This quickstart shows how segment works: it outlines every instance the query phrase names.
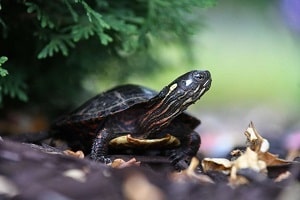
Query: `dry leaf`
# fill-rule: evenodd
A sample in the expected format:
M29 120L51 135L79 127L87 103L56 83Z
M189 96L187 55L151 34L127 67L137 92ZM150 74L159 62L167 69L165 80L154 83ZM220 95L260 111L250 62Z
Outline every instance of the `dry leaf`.
M264 152L266 153L259 153L258 155L259 159L264 161L264 163L265 161L268 167L271 166L278 166L282 165L291 164L291 162L283 159L278 158L278 155L273 154L269 152Z
M238 185L242 184L247 183L246 179L243 177L237 175L237 171L241 169L245 169L248 168L266 175L267 170L266 167L267 167L265 162L261 160L259 160L258 154L254 151L252 150L248 147L244 153L234 161L232 162L232 166L230 174L230 183L233 185Z
M266 139L261 136L255 128L253 122L250 122L250 123L247 129L244 134L246 135L247 139L248 145L253 151L257 152L258 156L258 159L263 161L265 162L267 166L281 165L290 163L289 161L278 158L278 156L270 153L271 152L268 152L270 144L269 143Z
M247 129L244 133L246 135L247 139L248 146L254 151L257 152L266 152L269 150L269 146L270 146L269 142L258 133L254 126L253 122L251 121Z
M230 171L232 166L232 162L230 160L223 158L204 158L201 164L204 171L204 172L211 171L219 171L224 173L225 174L229 174Z
M285 172L280 174L274 181L275 182L280 182L287 179L291 177L292 173L291 175L291 172L287 171Z
M237 176L237 172L242 169L250 169L255 171L265 176L267 175L267 167L277 166L281 166L291 164L291 162L283 159L278 158L278 156L268 152L270 144L266 139L261 136L255 128L253 123L251 121L247 129L244 133L247 138L247 147L245 152L238 149L231 152L231 155L237 159L230 161L226 159L218 158L203 158L202 165L204 172L212 170L222 172L226 174L230 174L229 182L233 185L237 185L244 184L248 182L246 178L241 176Z
M75 152L70 150L66 150L64 151L63 151L65 155L66 155L82 159L84 158L84 154L83 151L77 151Z
M246 151L239 157L234 161L233 162L233 166L237 167L239 169L246 168L250 168L256 171L262 171L266 170L266 163L262 160L260 160L258 154L250 149L251 148L246 148Z
M138 160L137 162L135 158L133 158L131 159L127 161L126 161L122 159L116 159L111 163L111 167L114 168L123 168L131 166L140 166L140 162Z
M195 157L193 157L190 164L188 168L179 172L175 172L171 174L171 179L177 182L187 182L194 181L204 183L214 183L214 182L209 176L202 174L197 174L195 171L199 163L199 160Z

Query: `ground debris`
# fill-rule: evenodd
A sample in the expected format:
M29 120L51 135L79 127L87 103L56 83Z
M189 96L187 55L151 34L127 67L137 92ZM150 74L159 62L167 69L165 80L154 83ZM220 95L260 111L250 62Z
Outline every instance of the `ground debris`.
M214 182L209 176L202 173L197 173L196 171L199 164L199 160L195 157L193 157L190 164L188 168L179 172L173 172L170 177L171 179L172 180L176 182L186 182L184 183L191 182L196 182L204 184L206 183L209 184L213 184Z
M299 163L286 160L278 158L278 156L268 152L270 146L269 141L261 136L258 132L254 126L253 122L250 122L249 126L244 133L246 137L247 141L247 145L246 150L236 149L231 152L232 159L231 160L223 158L204 158L202 161L202 168L204 172L217 171L228 175L228 181L231 186L235 187L239 185L248 184L251 182L263 182L267 180L267 178L273 178L275 182L279 182L288 178L289 176L286 175L289 169L293 165L299 165ZM278 169L277 172L273 169Z
M204 158L199 165L198 158L193 158L188 168L179 172L171 168L169 159L165 157L116 155L112 157L113 162L110 166L95 162L90 160L79 152L64 151L45 145L43 146L0 140L0 198L8 199L12 198L17 199L109 199L156 199L161 200L170 199L174 200L187 199L227 200L232 199L273 199L292 199L284 197L296 197L292 193L299 190L293 185L299 185L300 173L300 165L298 161L290 161L279 158L268 151L268 141L259 134L251 122L245 133L247 140L247 147L243 149L237 149L232 152L232 159L218 158ZM152 165L160 167L147 167Z
M136 160L135 158L131 158L130 160L126 161L122 159L119 158L119 159L112 160L114 161L111 163L111 167L116 168L121 168L128 167L136 165L136 166L140 166L140 164L141 162Z
M166 198L162 190L157 186L149 181L145 175L139 172L132 173L132 174L126 178L122 186L122 190L125 198L131 200L141 200L139 199L150 200L154 199L157 200L162 200L166 199Z

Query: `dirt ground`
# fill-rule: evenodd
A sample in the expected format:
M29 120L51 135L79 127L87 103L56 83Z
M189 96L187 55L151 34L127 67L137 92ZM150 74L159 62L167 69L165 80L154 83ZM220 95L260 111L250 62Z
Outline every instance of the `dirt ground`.
M124 163L118 161L114 162L114 166L109 166L86 159L78 158L79 156L70 155L53 148L2 140L0 144L0 199L39 199L48 200L57 199L61 200L74 199L155 199L159 200L168 199L220 199L224 200L229 199L257 199L297 199L300 191L300 166L297 161L267 168L267 177L249 168L242 169L237 172L238 176L243 177L247 182L235 184L230 183L229 175L216 170L204 172L197 159L194 158L189 168L180 172L173 170L165 159L147 160L140 162L133 160Z

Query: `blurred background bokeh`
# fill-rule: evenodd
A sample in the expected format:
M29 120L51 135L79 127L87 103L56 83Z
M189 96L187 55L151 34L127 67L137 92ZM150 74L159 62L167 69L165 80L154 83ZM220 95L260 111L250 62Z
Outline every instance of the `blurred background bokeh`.
M55 24L57 29L51 28L40 30L35 20L39 12L33 5L38 5L43 12L51 12L39 1L27 1L26 5L3 0L0 11L2 34L0 46L0 56L6 56L9 60L2 65L10 74L1 79L1 102L2 106L0 126L2 133L35 131L46 127L57 116L75 107L95 94L122 83L135 83L159 90L180 74L193 69L206 69L211 72L213 81L210 91L203 96L201 100L187 110L201 119L202 123L197 129L202 137L201 149L206 155L217 156L225 155L234 145L245 145L244 132L251 120L262 135L270 139L272 147L276 154L276 147L293 146L299 149L300 119L300 2L296 0L251 0L227 0L217 1L211 0L174 2L161 0L114 3L107 1L77 1L89 4L93 10L98 10L111 27L107 32L112 40L98 41L91 34L74 45L66 42L67 52L58 45L58 50L53 50L53 55L43 52L43 48L51 38L46 36L64 33L59 28L65 24ZM8 85L4 83L10 83L16 90L14 96L2 90ZM76 8L75 1L65 1L70 3L67 7ZM80 13L89 12L83 5L84 9L77 12L80 22ZM12 17L14 10L20 12ZM118 17L114 19L112 13ZM24 29L26 32L17 32Z
M213 86L210 92L199 105L208 113L201 118L207 134L203 134L203 144L207 141L209 145L227 148L240 144L245 140L243 132L249 122L253 121L259 132L264 136L270 138L272 150L276 151L276 145L292 145L285 135L293 135L292 140L299 141L300 82L300 2L296 0L264 1L232 1L219 1L217 6L204 12L206 27L195 39L193 52L197 55L197 66L209 66L213 76ZM211 135L219 134L215 137ZM217 148L212 148L214 152Z

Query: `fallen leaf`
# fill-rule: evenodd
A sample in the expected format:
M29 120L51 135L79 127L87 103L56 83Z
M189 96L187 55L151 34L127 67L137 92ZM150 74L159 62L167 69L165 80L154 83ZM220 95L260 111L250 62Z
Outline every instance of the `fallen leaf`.
M187 169L183 170L179 172L175 172L171 174L171 179L177 182L189 182L191 181L203 183L208 183L210 184L215 182L208 176L203 174L196 173L195 171L199 164L199 160L195 157L193 157L190 164Z
M275 182L280 182L287 179L291 177L292 173L291 175L291 172L287 171L285 172L280 174L274 181Z
M116 159L111 163L111 167L114 168L123 168L131 166L140 166L140 162L138 161L134 158L131 159L127 161L126 161L122 159Z
M63 151L65 155L66 155L82 159L84 158L84 154L83 151L77 151L75 152L70 150L66 150L64 151Z
M253 122L251 121L247 129L244 133L246 135L247 139L247 143L248 147L250 147L253 151L258 152L267 152L269 149L270 144L269 143L267 140L260 135L254 126Z
M224 173L225 174L229 174L230 170L232 166L232 162L230 160L223 158L204 158L201 164L204 172L211 171L220 171Z
M263 161L261 159L260 161L257 153L248 147L244 153L239 157L236 160L232 161L232 167L230 173L230 181L231 185L237 185L244 184L248 182L244 177L240 176L237 175L238 170L248 168L266 175L267 171L266 167L267 167L266 163Z

